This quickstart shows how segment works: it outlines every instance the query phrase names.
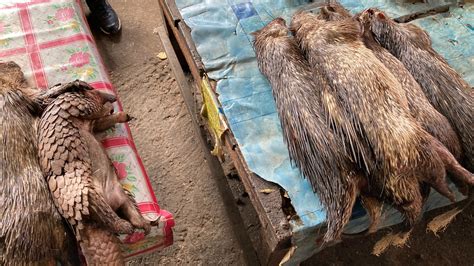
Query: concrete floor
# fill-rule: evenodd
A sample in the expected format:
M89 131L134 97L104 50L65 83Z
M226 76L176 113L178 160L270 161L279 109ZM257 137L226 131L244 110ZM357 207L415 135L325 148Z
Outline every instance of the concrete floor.
M123 31L120 38L109 38L95 31L95 36L102 56L111 74L112 82L116 86L125 109L138 119L131 123L131 129L139 152L151 179L153 187L161 206L174 214L176 223L174 245L162 251L134 262L139 265L236 265L255 264L256 260L246 236L246 231L241 222L231 194L224 178L214 178L206 163L203 150L193 130L192 123L167 61L158 60L157 55L163 49L155 30L160 24L158 17L159 7L157 0L109 0L122 19ZM410 248L390 250L379 258L369 254L373 245L384 233L367 238L348 241L326 250L305 263L309 265L365 265L369 264L398 265L474 265L473 236L474 209L472 205L438 238L424 233L424 227L420 226L410 244Z

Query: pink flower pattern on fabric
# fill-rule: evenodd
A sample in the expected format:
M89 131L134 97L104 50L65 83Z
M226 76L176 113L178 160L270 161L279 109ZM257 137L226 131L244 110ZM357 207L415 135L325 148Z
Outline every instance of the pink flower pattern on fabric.
M88 53L84 52L77 52L73 54L72 54L69 59L69 63L74 66L74 67L79 68L90 63L90 56Z
M128 173L126 169L126 165L123 163L117 162L113 162L114 167L119 179L121 180L127 177Z
M54 28L58 28L65 31L73 31L77 33L81 32L81 28L79 18L76 13L72 5L70 4L55 4L52 6L54 9L54 13L50 13L45 19L44 21L49 27Z
M61 8L57 10L55 14L55 18L59 21L65 22L72 19L74 16L74 11L73 9L69 7L64 7L66 8Z

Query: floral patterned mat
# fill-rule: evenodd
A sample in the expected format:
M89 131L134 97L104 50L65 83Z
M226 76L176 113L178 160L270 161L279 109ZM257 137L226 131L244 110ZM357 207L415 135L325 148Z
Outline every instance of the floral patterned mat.
M96 89L116 94L115 90L109 79L84 15L80 0L3 0L0 4L0 61L13 61L21 66L30 85L44 89L55 84L80 79L89 83ZM159 221L150 234L145 237L143 233L137 232L128 236L121 236L123 244L124 255L128 259L168 246L173 242L172 231L174 224L173 216L165 210L161 209L158 204L145 169L135 147L128 125L122 123L98 136L101 140L116 169L118 175L124 187L133 193L143 216L151 221ZM114 105L115 111L121 111L122 107L119 100Z

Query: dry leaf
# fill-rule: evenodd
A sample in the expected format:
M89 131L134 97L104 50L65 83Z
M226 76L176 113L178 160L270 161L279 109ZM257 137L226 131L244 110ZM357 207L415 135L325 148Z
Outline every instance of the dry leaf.
M260 192L262 193L269 194L277 190L273 189L270 189L266 188L268 189L261 189Z
M427 227L427 231L431 231L434 235L438 236L438 233L441 232L445 231L447 227L462 210L462 209L455 208L451 210L436 217L428 223Z
M162 60L168 59L167 58L167 56L165 52L161 52L157 54L157 57Z
M395 234L390 233L381 239L375 244L373 249L372 254L376 256L379 256L387 250L390 246L401 247L405 246L409 238L411 231L408 232Z

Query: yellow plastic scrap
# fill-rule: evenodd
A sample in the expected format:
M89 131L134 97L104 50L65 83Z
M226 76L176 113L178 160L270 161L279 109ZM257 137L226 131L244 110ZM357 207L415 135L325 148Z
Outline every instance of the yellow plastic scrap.
M157 57L161 60L163 60L167 59L167 56L165 52L161 52L157 54Z
M266 194L270 194L275 191L277 190L273 189L265 188L266 189L261 189L260 192Z
M212 155L217 156L219 160L224 161L223 144L222 137L224 133L228 128L223 116L223 114L216 97L214 93L211 88L209 81L205 74L202 79L201 86L201 91L203 99L203 106L201 110L201 115L207 119L208 125L211 132L214 138L215 145L211 153Z

